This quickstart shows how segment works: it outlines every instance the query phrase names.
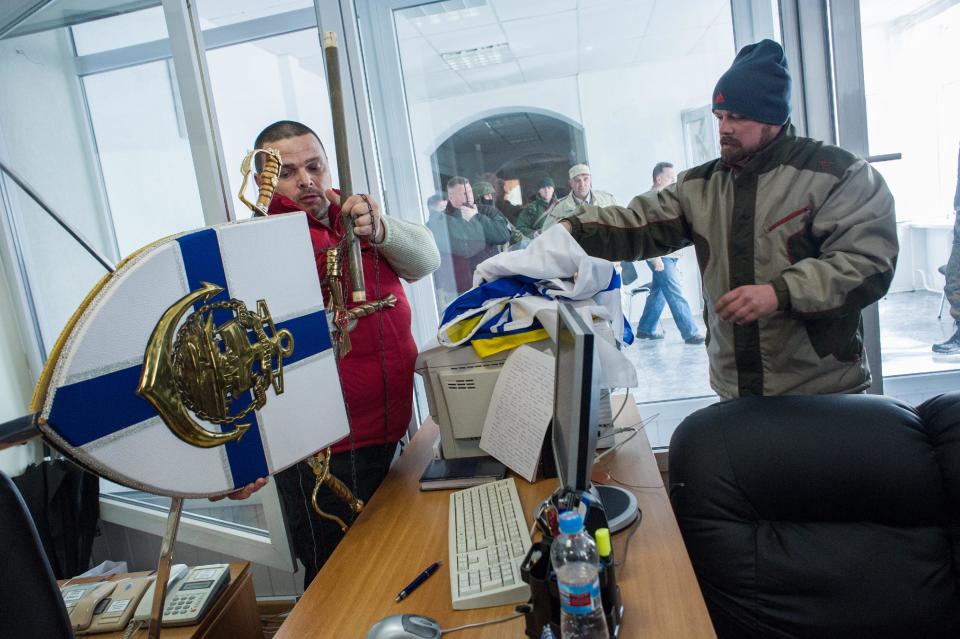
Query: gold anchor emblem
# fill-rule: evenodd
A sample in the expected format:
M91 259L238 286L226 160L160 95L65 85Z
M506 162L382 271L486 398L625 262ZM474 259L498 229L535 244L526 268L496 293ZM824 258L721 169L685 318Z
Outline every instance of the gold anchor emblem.
M203 420L224 425L236 423L265 404L267 387L272 385L276 395L283 394L283 358L292 355L294 348L294 337L286 328L277 332L265 300L258 300L256 313L249 311L242 301L234 299L206 304L189 315L178 330L179 321L196 302L205 302L222 291L221 287L204 282L200 288L187 294L167 309L154 329L147 346L137 394L151 403L169 429L180 439L197 447L210 448L240 439L249 428L250 423L240 423L230 432L218 433L207 430L192 417L190 410ZM253 391L252 401L235 415L231 411L231 405L248 391ZM217 310L230 311L234 317L219 325L215 325L212 313Z

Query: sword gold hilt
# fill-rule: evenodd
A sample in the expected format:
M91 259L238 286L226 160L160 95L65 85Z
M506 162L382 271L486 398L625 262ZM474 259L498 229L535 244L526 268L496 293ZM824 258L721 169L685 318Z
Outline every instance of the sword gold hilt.
M352 348L349 335L349 328L350 314L346 305L340 278L341 274L340 253L339 247L331 247L326 254L326 275L327 285L330 292L330 308L333 312L334 333L337 347L337 356L340 360L347 355Z
M372 314L385 308L391 308L396 305L397 299L393 293L389 293L384 298L371 302L364 303L349 309L349 314L352 319L358 319Z
M317 502L318 493L321 486L326 486L340 499L346 503L355 514L361 512L364 506L364 502L354 496L348 487L341 481L330 473L331 448L328 448L322 453L309 457L307 461L314 473L316 479L311 498L311 502L314 509L320 517L336 522L345 533L349 526L338 516L324 512L319 506Z
M241 169L243 179L238 196L241 201L257 214L266 215L271 201L279 180L279 173L283 163L278 150L269 147L264 149L256 149L248 153L242 162ZM259 191L256 203L252 203L244 197L255 156L261 153L266 155L262 168L259 172Z

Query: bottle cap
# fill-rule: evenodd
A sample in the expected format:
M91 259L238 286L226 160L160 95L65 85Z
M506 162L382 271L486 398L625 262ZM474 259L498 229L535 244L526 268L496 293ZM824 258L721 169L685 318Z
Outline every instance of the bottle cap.
M596 530L595 537L599 556L605 558L610 556L611 550L611 545L609 529L605 528L600 528Z
M564 511L559 518L559 524L560 532L564 534L577 534L582 528L582 518L579 512L575 511Z

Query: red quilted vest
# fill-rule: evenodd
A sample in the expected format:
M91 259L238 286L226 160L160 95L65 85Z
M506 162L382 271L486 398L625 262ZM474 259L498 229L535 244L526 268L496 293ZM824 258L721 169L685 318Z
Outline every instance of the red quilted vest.
M405 433L412 415L413 378L417 347L411 332L411 311L399 277L382 255L377 256L368 241L362 241L362 260L368 301L379 299L392 292L397 298L396 306L359 319L355 328L350 332L351 350L339 363L340 380L351 423L351 435L333 446L334 453L373 445L397 442ZM329 294L326 285L326 249L339 243L343 236L339 206L331 205L328 214L333 228L328 228L308 214L307 218L319 276L322 284L325 301ZM294 202L280 195L275 195L268 210L270 215L286 213L300 210ZM350 301L349 278L344 278L344 293L349 308L355 305ZM322 419L321 415L305 415L303 419ZM384 380L389 390L385 393Z

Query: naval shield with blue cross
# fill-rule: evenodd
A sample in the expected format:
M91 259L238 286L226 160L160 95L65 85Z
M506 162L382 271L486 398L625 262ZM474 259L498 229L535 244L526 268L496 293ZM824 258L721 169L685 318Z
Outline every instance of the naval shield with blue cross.
M348 435L349 428L305 214L298 213L220 225L167 238L135 253L96 286L66 326L43 373L35 396L41 430L59 448L92 471L124 485L162 495L192 497L221 495L285 468Z

